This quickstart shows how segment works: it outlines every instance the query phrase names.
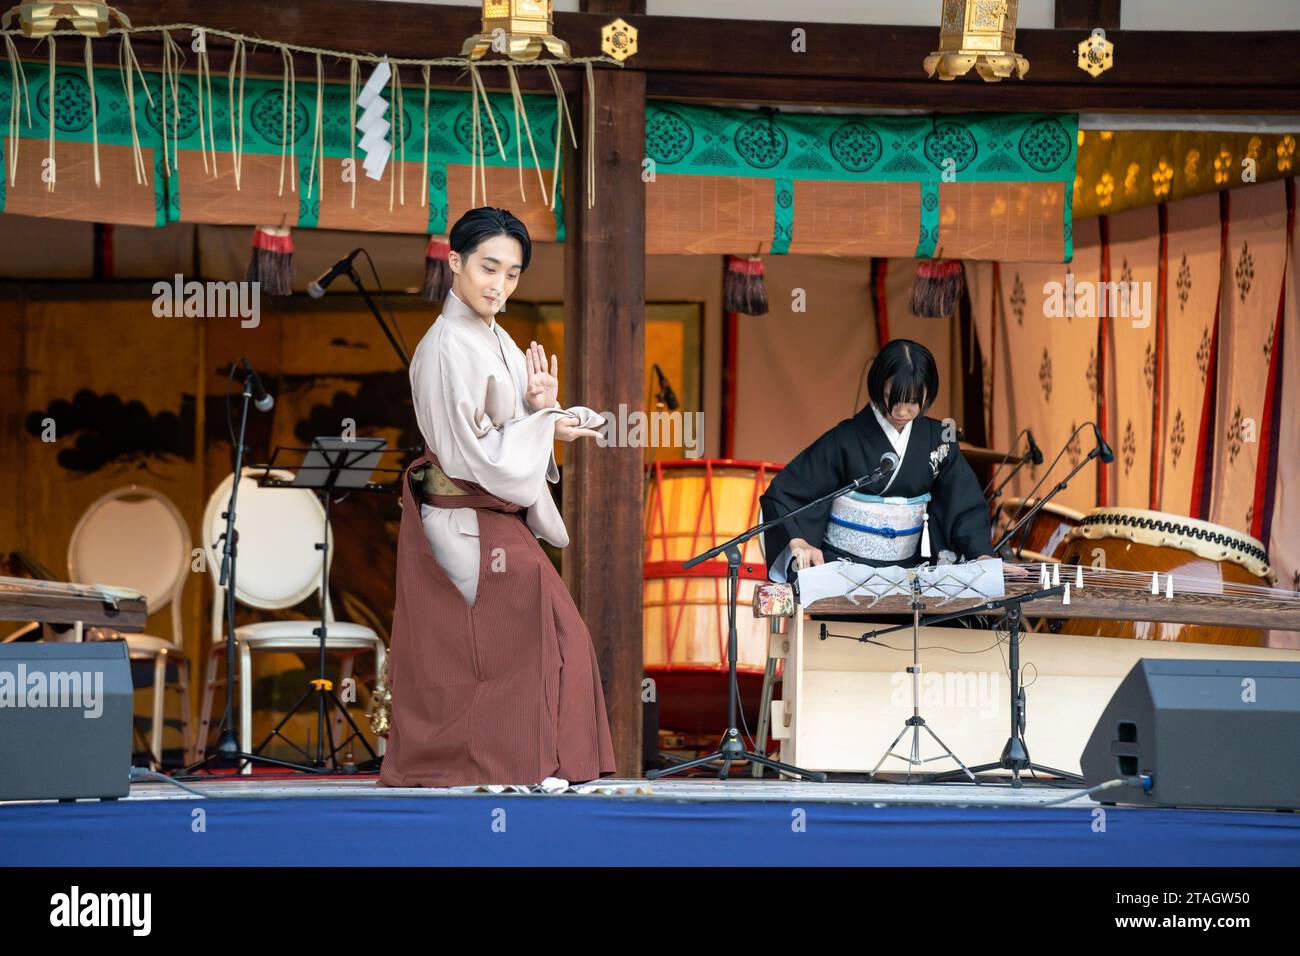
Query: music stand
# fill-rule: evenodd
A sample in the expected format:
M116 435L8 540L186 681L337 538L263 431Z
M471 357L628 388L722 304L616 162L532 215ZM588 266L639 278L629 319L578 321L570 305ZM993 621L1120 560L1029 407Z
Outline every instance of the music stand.
M361 766L368 769L379 764L379 758L334 690L333 683L325 675L328 626L326 610L328 605L330 553L329 538L331 506L335 492L370 491L389 492L399 485L371 481L370 477L375 471L401 473L401 469L377 467L382 455L399 449L388 449L383 438L346 438L338 436L318 436L308 448L278 447L259 482L260 486L314 490L322 501L324 512L322 540L314 546L322 552L321 625L312 631L319 639L318 673L303 694L252 753L259 754L277 737L289 744L317 769L332 765L332 769L339 770L338 754L355 739L360 740L370 758ZM314 757L279 731L314 696L317 703L317 745ZM307 452L290 481L273 478L268 474L281 450ZM328 718L330 708L336 708L352 731L335 745L332 722ZM326 734L329 740L329 751L325 750ZM362 768L344 767L348 771Z

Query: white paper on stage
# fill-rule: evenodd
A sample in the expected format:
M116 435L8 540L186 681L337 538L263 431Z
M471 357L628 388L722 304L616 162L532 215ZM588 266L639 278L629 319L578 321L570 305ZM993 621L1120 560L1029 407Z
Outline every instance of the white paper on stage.
M895 595L908 596L912 594L912 575L920 582L922 596L940 598L942 603L958 598L995 599L1005 596L1003 566L1000 558L957 564L926 566L910 569L897 566L878 568L841 559L798 571L799 603L804 606L827 597L847 597L852 601L869 607L881 598Z

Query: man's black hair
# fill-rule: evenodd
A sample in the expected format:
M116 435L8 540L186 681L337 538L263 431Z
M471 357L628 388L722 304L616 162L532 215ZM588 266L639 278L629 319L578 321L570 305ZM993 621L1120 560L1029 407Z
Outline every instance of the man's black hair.
M923 413L931 406L937 397L939 379L935 359L929 350L915 341L904 339L893 339L884 346L873 361L868 374L868 393L871 401L886 416L899 403L915 403L920 405ZM887 395L885 383L890 383Z
M522 251L521 271L527 270L531 256L531 240L525 225L509 211L493 207L480 207L466 212L454 225L449 235L449 248L467 259L485 240L502 235L509 236L519 241Z

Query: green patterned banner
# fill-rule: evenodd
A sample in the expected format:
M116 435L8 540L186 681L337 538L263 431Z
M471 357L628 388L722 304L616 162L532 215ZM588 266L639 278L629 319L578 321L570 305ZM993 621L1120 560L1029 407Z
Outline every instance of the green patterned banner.
M1074 183L1078 144L1078 117L1074 114L994 114L944 115L800 114L715 108L652 100L647 104L646 153L661 173L772 179L775 188L772 254L788 253L793 236L795 182L801 180L865 182L915 182L921 184L921 210L916 257L933 257L939 234L940 184L947 182L992 182L1061 183L1068 198ZM1067 262L1072 255L1070 208L1067 203L1062 224Z
M204 94L202 131L197 76L181 74L175 102L169 89L164 103L161 74L153 72L135 90L136 128L142 147L155 150L158 189L170 220L180 216L176 182L166 185L162 174L164 105L169 143L174 135L181 150L213 149L228 155L232 150L231 106L240 107L240 83L236 77L233 102L227 73L211 76L211 98ZM422 86L404 88L401 114L390 105L392 156L389 161L423 162L426 122L428 135L430 229L446 231L447 203L446 165L472 163L473 103L469 92L430 90L427 116ZM286 112L283 81L249 78L242 85L242 123L232 131L241 136L244 154L280 154L289 140L300 164L302 191L308 187L313 142L316 137L316 84L300 81L295 84L292 113ZM515 166L551 168L558 128L555 98L542 95L524 95L529 130L515 129L513 103L509 94L488 94L496 133L481 110L487 166ZM54 105L56 142L92 143L91 88L84 68L60 67L56 74ZM96 68L94 95L99 143L131 146L131 124L121 70ZM323 145L326 157L343 158L352 156L350 90L346 84L326 84L322 104ZM24 63L31 113L29 124L24 100L18 133L23 139L48 140L50 90L46 63ZM0 70L0 115L8 118L13 91L10 70ZM41 155L29 145L19 160L40 162ZM315 221L310 207L303 210L303 226ZM538 164L532 161L532 148L536 149Z
M647 105L646 154L655 161L658 172L798 180L896 182L974 181L979 182L1073 182L1077 152L1077 114L987 114L945 115L801 114L712 108L652 100Z

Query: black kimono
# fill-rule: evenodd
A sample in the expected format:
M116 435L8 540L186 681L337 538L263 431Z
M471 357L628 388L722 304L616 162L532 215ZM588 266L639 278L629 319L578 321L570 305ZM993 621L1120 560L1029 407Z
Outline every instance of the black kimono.
M773 575L774 565L792 538L800 538L821 549L827 562L842 559L879 566L971 560L993 555L989 510L972 469L961 454L957 442L943 440L944 422L921 416L913 421L906 451L885 494L891 497L913 498L930 493L927 512L930 557L923 557L919 542L909 557L886 561L874 561L835 547L826 540L832 500L808 509L784 525L776 526L763 533L769 575L775 580L788 579L788 564ZM760 500L765 520L783 515L876 469L885 453L894 450L869 403L856 415L831 428L778 473ZM881 494L880 483L860 489L865 493Z

